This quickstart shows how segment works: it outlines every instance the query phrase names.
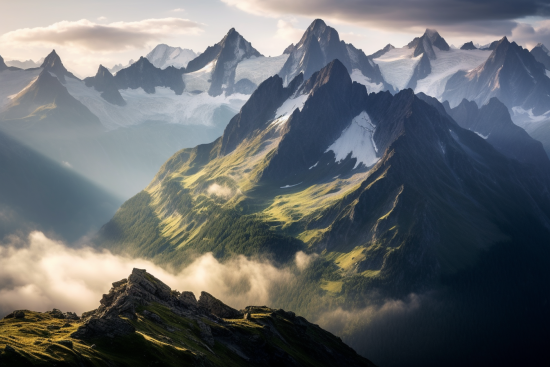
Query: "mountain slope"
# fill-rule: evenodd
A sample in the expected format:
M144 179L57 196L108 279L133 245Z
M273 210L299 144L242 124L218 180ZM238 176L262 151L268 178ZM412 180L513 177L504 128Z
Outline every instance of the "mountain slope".
M550 109L550 79L546 76L544 66L535 60L534 56L514 42L510 43L505 36L498 44L486 62L469 72L461 71L452 76L447 83L442 98L449 101L452 107L457 106L463 99L474 100L479 106L488 103L491 98L496 97L510 109L517 107L527 111L532 110L532 114L539 115L545 113Z
M202 292L198 302L192 292L180 292L173 290L145 270L134 269L128 278L115 282L109 292L104 296L98 309L82 314L82 321L73 313L63 313L57 309L44 313L20 310L5 317L0 323L0 344L4 346L5 353L0 354L1 365L25 365L39 362L67 366L147 366L160 363L164 366L188 365L193 366L330 366L338 365L355 366L375 366L370 361L360 356L335 336L291 312L272 309L265 306L250 306L241 311L234 310L206 292ZM47 341L39 336L49 336ZM19 325L25 325L23 329L17 329Z
M486 140L500 152L508 157L516 159L521 162L531 164L535 167L543 169L550 166L550 162L541 143L533 138L524 130L520 127L514 124L506 107L496 98L492 98L487 104L478 109L476 103L464 100L456 107L448 112L461 127L475 132Z
M86 180L67 167L48 159L0 132L0 168L2 175L0 182L0 238L21 231L39 230L52 233L68 241L73 241L98 229L105 220L112 216L120 204L120 200Z
M171 47L165 44L158 44L152 51L146 55L146 58L155 66L161 69L165 69L169 66L172 66L176 68L186 68L189 62L194 59L199 55L192 50L188 49L183 49L179 47Z
M383 321L372 330L366 320L336 326L364 354L374 353L373 361L390 365L460 365L472 360L470 354L449 362L448 354L475 347L478 334L484 338L490 356L500 355L514 343L527 345L533 359L541 353L541 327L533 330L528 342L524 339L529 323L537 319L546 326L550 321L544 310L544 292L548 270L550 226L550 162L540 159L535 167L503 155L481 136L460 127L437 101L428 104L406 89L393 97L389 92L368 95L364 86L352 82L344 65L335 60L303 83L300 75L286 87L278 75L262 83L216 142L180 151L167 161L147 189L127 202L103 229L97 242L113 251L148 257L162 264L184 267L196 254L211 252L222 261L237 255L265 256L281 267L293 267L294 254L303 250L315 258L309 268L273 295L278 304L326 321L323 315L338 311L339 306L348 312L379 307L387 301L405 305L411 295L426 294L426 303L410 311L409 324L388 328L388 344L380 345L373 330L385 330ZM521 310L526 299L533 311L503 326L502 317L509 319ZM391 338L398 338L407 349L397 356ZM510 291L522 295L515 302L503 302ZM455 308L460 322L439 310ZM507 126L510 122L497 117L489 126ZM415 338L418 329L410 325L424 325L426 336ZM483 112L491 115L500 108L492 102ZM506 354L506 358L519 361L525 354ZM422 346L438 344L437 354ZM403 323L389 316L388 325ZM494 280L500 277L508 279L506 285ZM508 273L515 262L514 278ZM523 289L524 282L533 282L531 287ZM486 127L483 120L474 127ZM441 308L431 309L432 301Z
M71 73L66 69L57 53L53 50L44 60L40 67L49 72L54 74L59 80L64 85L66 81L65 77L73 78L74 79L78 79Z
M190 61L187 67L184 79L190 86L186 89L190 92L197 91L207 91L212 96L218 96L225 92L226 95L242 92L236 83L235 76L237 66L241 61L255 57L261 57L263 56L232 27L219 43L209 47L195 59Z
M147 94L155 94L155 87L168 87L178 95L182 95L185 86L181 77L183 70L170 66L162 70L154 66L148 59L141 57L139 60L128 67L117 72L114 79L118 89L135 89L142 88Z
M468 71L485 62L490 55L490 51L485 51L473 49L451 49L443 38L434 30L427 29L421 37L417 37L407 45L401 48L391 48L384 52L377 53L373 60L379 67L386 81L399 90L410 88L417 93L421 92L441 100L448 80L456 73L460 71Z
M98 131L102 128L99 119L94 115L81 103L69 94L66 87L62 85L59 79L51 75L47 69L43 69L37 79L27 88L20 92L0 114L0 120L14 128L27 128L31 125L42 131L55 134L54 129L62 129L68 131L88 130L93 131Z
M550 52L542 43L538 43L530 52L535 58L536 60L544 65L547 70L550 70Z
M310 77L316 72L332 61L338 59L346 68L350 74L357 74L356 78L358 82L362 82L375 91L385 90L389 87L384 80L377 66L366 56L362 50L356 48L352 45L340 40L338 32L333 28L326 25L324 21L320 19L316 19L307 29L299 42L286 50L284 51L290 55L279 74L283 79L286 85L298 75L302 72L306 79Z
M117 85L113 76L106 68L100 65L98 71L94 77L86 78L84 81L87 87L95 87L93 88L101 93L101 97L110 103L115 105L122 106L126 105L126 102L120 94L118 90Z

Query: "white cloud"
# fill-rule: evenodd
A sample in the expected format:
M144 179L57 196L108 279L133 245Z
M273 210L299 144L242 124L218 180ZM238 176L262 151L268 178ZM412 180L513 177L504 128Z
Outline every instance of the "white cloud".
M102 294L107 293L113 282L128 277L134 267L145 269L174 289L181 291L193 291L198 298L201 291L206 291L233 307L240 308L253 304L273 304L270 294L273 286L288 283L292 277L291 269L278 269L270 263L239 256L225 263L219 263L210 252L200 257L182 271L175 273L169 272L147 260L117 256L107 251L98 251L89 247L77 248L69 248L62 243L48 238L42 232L32 232L26 240L14 236L8 244L0 245L0 316L16 309L27 309L42 311L54 308L81 313L98 307Z
M98 21L102 21L102 22L107 20L107 17L103 16L101 16L97 18Z
M183 8L175 8L177 9L172 9L171 12L183 12L186 10Z
M289 21L280 19L277 24L277 31L275 37L286 41L289 43L294 43L294 44L298 43L302 36L305 30L296 28L295 25L298 22L294 19Z
M214 195L227 199L231 198L234 194L233 190L231 188L214 183L214 184L210 185L207 190L208 194L213 195Z
M297 268L301 271L305 270L311 263L313 261L317 258L318 258L318 254L313 254L309 255L303 252L304 251L300 251L296 253L295 257L295 261Z
M164 18L162 19L149 19L133 22L115 22L107 24L98 24L85 19L77 21L62 21L46 27L25 28L12 31L2 35L1 40L8 44L25 46L32 45L68 46L95 51L120 51L146 47L149 43L161 41L163 38L175 35L188 34L196 35L201 33L203 25L187 19L177 18Z

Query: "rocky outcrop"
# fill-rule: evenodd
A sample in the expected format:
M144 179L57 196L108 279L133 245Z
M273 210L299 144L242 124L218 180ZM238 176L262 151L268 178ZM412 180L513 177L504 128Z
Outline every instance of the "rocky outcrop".
M217 299L208 293L203 291L199 299L198 303L198 307L218 317L223 318L231 319L232 318L241 318L243 315L243 313L226 305L221 301Z
M389 44L382 49L368 56L368 58L373 59L379 58L391 50L395 48L393 45Z
M126 105L126 102L123 98L118 90L117 85L113 76L108 69L101 65L100 65L95 77L92 77L84 79L85 85L88 87L95 87L93 88L101 93L101 97L110 103L115 105L122 106Z
M167 87L174 91L177 95L182 95L184 88L184 83L182 77L184 70L175 68L170 66L162 70L156 67L145 57L141 57L138 61L126 68L118 71L114 79L118 89L133 89L142 88L147 94L155 94L155 87Z
M195 316L214 316L214 318L241 318L243 314L218 300L208 293L202 292L198 303L191 292L180 293L172 290L165 284L144 270L138 269L133 269L132 274L126 279L114 283L109 293L104 295L100 302L101 306L96 310L83 314L84 323L72 336L78 339L87 339L95 337L113 337L131 334L135 332L135 327L121 318L133 320L137 319L138 307L153 304L159 304L168 308L178 315ZM163 323L159 316L147 311L143 316L158 323Z
M52 52L45 58L43 63L40 67L47 71L56 75L56 76L62 84L66 83L65 77L69 77L71 78L78 79L71 73L66 69L56 51L52 49Z
M464 50L476 50L477 48L473 43L472 41L466 43L459 49Z
M536 60L544 65L547 70L550 70L550 51L541 43L540 43L529 52L534 56Z

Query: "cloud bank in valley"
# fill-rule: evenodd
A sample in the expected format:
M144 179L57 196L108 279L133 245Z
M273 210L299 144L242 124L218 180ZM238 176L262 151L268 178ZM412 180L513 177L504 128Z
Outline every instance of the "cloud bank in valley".
M23 28L6 33L1 37L3 41L9 44L62 46L75 47L92 51L118 51L144 47L151 42L159 42L168 36L187 34L197 35L203 32L203 24L187 19L171 17L159 19L148 19L132 22L97 23L84 19L77 21L61 21L45 27Z
M206 291L233 307L240 308L250 305L272 304L271 293L272 288L290 282L296 271L303 271L315 257L301 252L296 254L296 268L278 268L269 262L239 256L222 264L210 253L204 254L187 267L179 272L170 272L147 260L118 256L106 251L99 251L90 247L70 248L61 242L50 239L41 232L35 231L26 238L13 236L5 243L0 245L0 317L16 309L28 309L42 311L54 308L81 313L98 307L102 294L107 293L113 282L127 277L134 267L145 269L174 289L181 291L193 291L198 298L201 291Z
M391 30L400 29L410 29L421 26L430 26L470 33L483 31L494 35L509 34L516 25L515 19L531 16L550 16L550 6L547 1L539 0L512 0L504 2L500 0L420 0L412 2L408 0L305 0L301 1L285 0L221 0L226 4L256 15L278 17L290 15L310 17L314 16L354 25Z

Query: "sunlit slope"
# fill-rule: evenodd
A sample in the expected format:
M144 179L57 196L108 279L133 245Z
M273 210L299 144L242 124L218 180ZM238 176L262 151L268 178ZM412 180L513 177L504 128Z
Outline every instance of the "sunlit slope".
M550 203L545 187L549 183L547 166L537 172L501 155L481 137L460 127L449 116L419 99L409 89L393 96L388 93L366 95L364 87L352 82L342 65L336 60L304 83L299 77L285 89L277 76L264 82L226 129L224 135L213 143L180 151L165 163L151 184L141 193L127 202L103 229L100 240L103 246L119 251L152 258L161 263L179 266L190 262L195 254L211 251L219 258L225 259L238 254L268 256L279 262L288 262L298 250L318 254L331 265L315 281L317 287L334 295L361 292L374 288L399 294L426 287L444 274L453 274L475 264L481 254L502 242L521 241L526 229L524 222L528 217L539 234L548 235ZM355 122L365 132L364 144L333 144L345 136ZM366 160L366 149L376 153ZM369 122L363 122L357 116L368 116ZM400 286L394 287L395 279L400 279Z

